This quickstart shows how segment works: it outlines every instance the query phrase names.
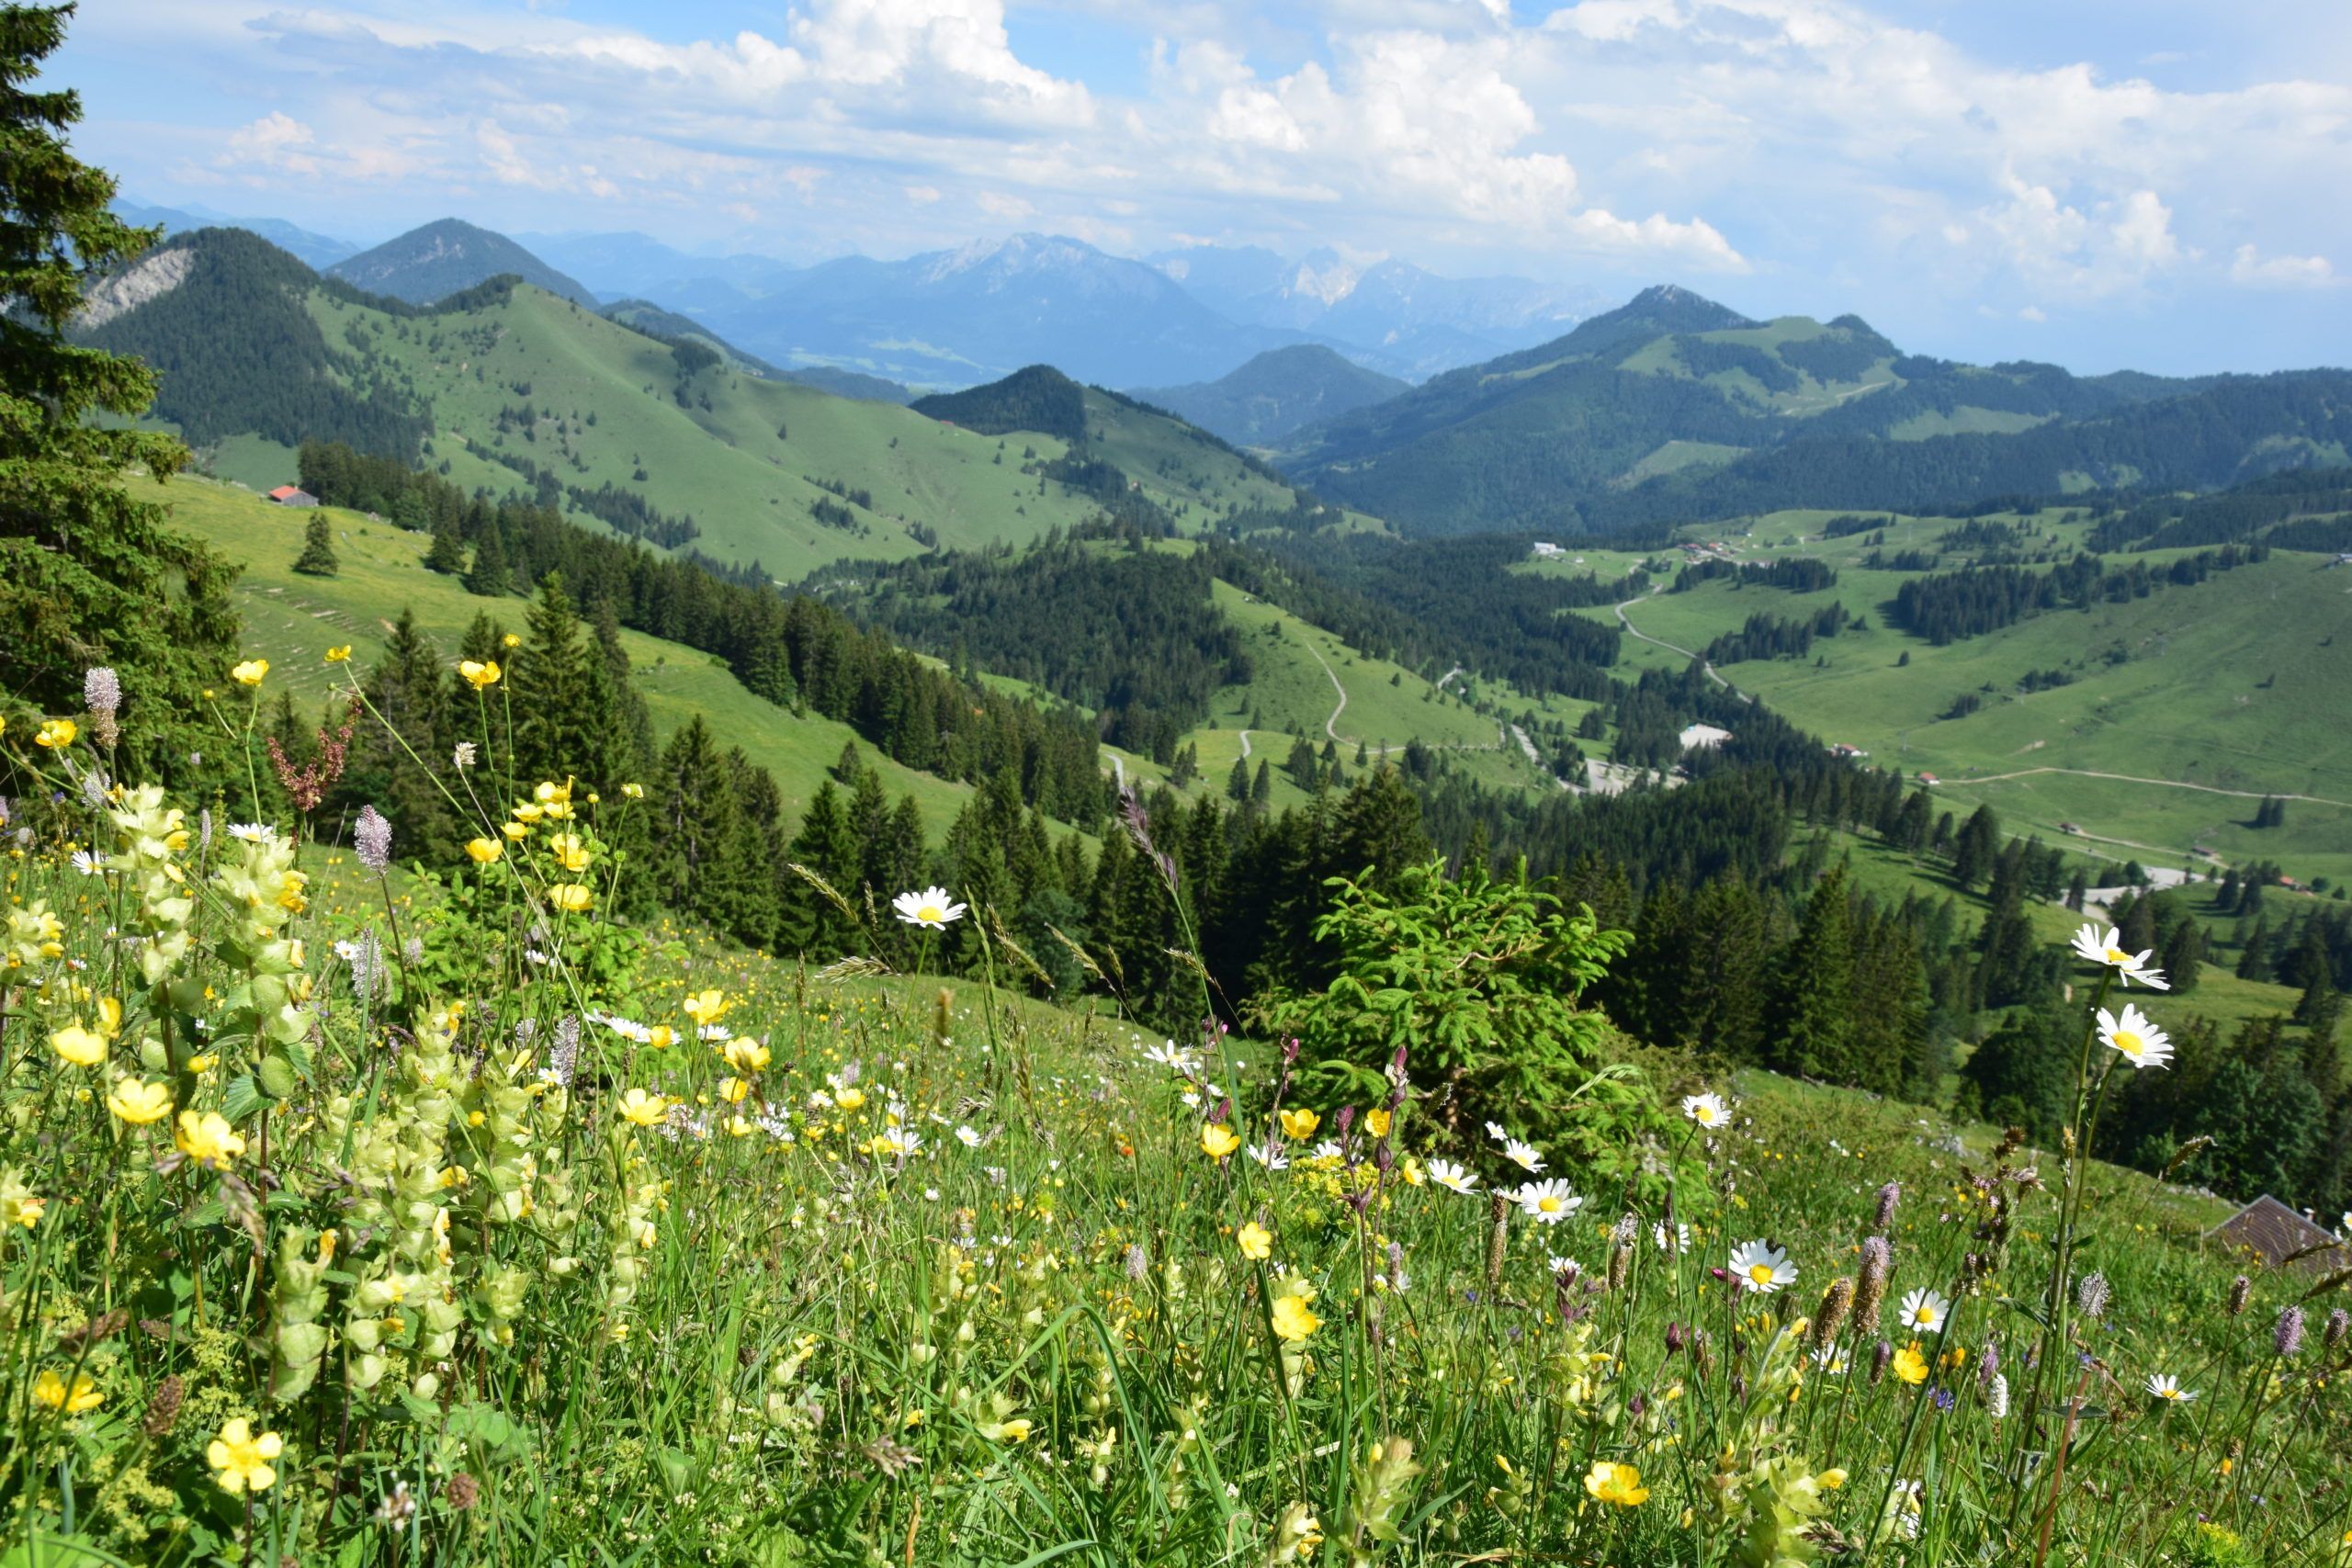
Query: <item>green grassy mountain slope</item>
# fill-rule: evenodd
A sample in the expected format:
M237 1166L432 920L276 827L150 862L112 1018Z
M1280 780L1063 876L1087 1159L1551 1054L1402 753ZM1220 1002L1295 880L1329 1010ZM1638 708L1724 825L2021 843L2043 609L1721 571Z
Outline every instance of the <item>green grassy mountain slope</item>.
M1358 366L1328 347L1304 344L1264 352L1216 381L1158 389L1136 389L1134 394L1139 400L1178 413L1191 423L1227 440L1245 446L1266 446L1307 424L1334 418L1408 391L1410 383Z
M492 600L470 595L455 579L426 570L422 564L430 538L338 508L295 512L272 505L234 486L187 476L171 481L168 497L175 524L220 548L243 568L233 595L243 624L243 650L272 660L272 685L290 689L309 707L324 698L333 671L322 661L327 648L347 644L362 667L373 663L401 609L413 610L421 627L450 660L475 615L486 612L519 631L527 604L521 598ZM772 773L794 819L855 734L848 726L815 716L801 717L753 695L718 660L682 645L624 629L622 642L661 739L698 712L720 737ZM933 837L943 832L971 795L969 787L902 766L860 740L859 752L882 774L891 797L912 794ZM300 575L291 570L308 520L318 514L329 520L341 569L334 578Z
M421 226L379 245L335 263L327 272L360 288L424 306L500 276L514 276L534 286L583 304L594 304L594 295L578 282L547 265L510 238L455 219L445 219Z
M764 378L795 382L849 398L905 404L916 395L905 386L885 378L824 366L784 368L744 352L694 318L638 298L615 301L603 311L608 317L648 333L673 340L700 340L726 356L730 362Z
M2333 371L2178 381L2130 374L2081 378L2052 366L2016 362L1982 368L1905 354L1858 318L1747 320L1679 289L1652 289L1553 343L1442 376L1402 396L1298 433L1285 455L1291 468L1322 492L1422 533L1523 527L1565 531L1717 517L1802 505L1928 507L2001 492L2041 493L2143 482L2208 488L2299 465L2341 461L2352 430L2352 375Z
M1080 429L1125 477L1043 472L1069 454L1066 439L989 436L879 401L854 400L733 368L708 343L663 341L528 285L495 280L425 310L361 294L241 231L209 231L168 244L98 290L104 304L83 326L87 340L148 357L166 371L160 413L215 457L214 471L261 488L293 479L293 445L312 436L398 455L422 454L459 485L537 493L593 526L639 507L693 522L692 547L718 559L794 578L833 559L899 559L933 547L972 547L1028 538L1096 516L1108 492L1137 488L1171 511L1292 509L1294 494L1265 468L1171 417L1088 390Z
M2352 670L2352 574L2326 553L2284 549L2199 581L2041 614L1940 645L1902 628L1896 596L1930 564L1940 573L1965 569L1975 552L1950 547L1961 520L1895 515L1883 527L1825 537L1831 513L1774 513L1724 538L1733 557L1752 566L1804 558L1836 570L1834 584L1801 593L1724 576L1576 613L1630 628L1623 649L1629 666L1679 668L1757 616L1799 623L1837 604L1866 621L1778 659L1718 655L1719 676L1827 742L1861 747L1871 765L1934 775L1954 811L1989 801L2013 829L2073 839L2090 855L2214 874L2216 863L2275 860L2299 879L2352 880L2352 740L2340 722ZM1977 519L2015 528L2022 552L2069 558L2097 525L2085 511L2053 511ZM2109 571L2143 564L2160 573L2198 551L2177 548L2104 556ZM2288 799L2282 826L2255 829L2256 809L2271 795Z

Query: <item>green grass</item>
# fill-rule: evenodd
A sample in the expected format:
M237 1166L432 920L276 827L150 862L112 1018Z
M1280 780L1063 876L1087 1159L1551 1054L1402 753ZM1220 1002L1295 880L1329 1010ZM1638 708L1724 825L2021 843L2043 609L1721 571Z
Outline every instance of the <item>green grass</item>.
M1657 593L1627 609L1632 625L1649 636L1693 651L1756 613L1798 619L1834 601L1868 616L1870 629L1817 640L1808 659L1728 664L1724 676L1825 740L1861 746L1875 765L1935 774L1959 808L1989 800L2013 827L2059 837L2063 822L2082 829L2085 852L2174 866L2207 863L2190 852L2199 844L2233 862L2274 858L2299 878L2352 879L2352 734L2336 717L2352 682L2352 639L2337 636L2352 615L2352 574L2324 569L2322 557L2285 552L2191 587L2163 587L2144 599L2047 615L1939 649L1894 628L1888 606L1907 574L1860 569L1865 536L1821 540L1822 513L1782 513L1761 519L1735 546L1743 560L1808 555L1837 564L1840 581L1820 593L1796 595L1716 580L1684 593ZM1888 529L1887 549L1928 548L1948 520L1905 518ZM2321 797L2290 802L2286 828L2259 833L2245 826L2265 793ZM1629 669L1682 666L1682 655L1628 637L1623 653ZM2029 671L2064 671L2073 683L2030 694L2017 689ZM2034 521L2047 538L2076 542L2083 529L2048 515ZM1984 705L1962 717L1944 718L1956 698L1973 692ZM2179 551L2125 558L2167 566ZM1607 623L1615 615L1603 607L1577 612Z
M469 594L455 581L422 568L428 538L338 509L322 509L334 525L341 573L331 580L299 576L290 570L309 513L280 509L229 486L187 477L171 482L169 495L176 520L245 566L234 595L244 624L243 649L271 659L274 681L312 705L325 696L330 672L321 660L327 647L348 643L363 668L379 654L401 608L413 610L420 626L450 660L473 616L485 611L514 631L521 629L527 602L518 597L491 602ZM662 739L699 711L719 737L774 774L793 821L855 734L844 723L797 716L753 695L707 653L626 630L623 645ZM891 796L910 793L921 806L928 833L938 838L971 795L967 787L903 767L859 740L860 754L879 772Z
M1671 1168L1688 1250L1657 1245L1663 1183L1601 1181L1554 1146L1549 1168L1586 1200L1556 1224L1427 1181L1430 1157L1460 1157L1482 1189L1525 1179L1475 1126L1447 1136L1438 1032L1418 1032L1382 1179L1356 1121L1348 1158L1312 1156L1340 1108L1293 1087L1288 1168L1207 1157L1185 1085L1142 1055L1157 1033L934 977L835 980L664 929L637 946L588 917L529 916L530 862L513 855L467 900L409 908L430 952L363 1004L331 944L366 916L351 864L311 865L322 897L280 927L287 856L223 840L183 856L202 939L169 970L185 988L133 984L114 930L150 918L134 886L77 875L38 850L12 870L8 894L58 914L60 956L34 956L24 1004L53 1030L77 1007L67 975L124 999L123 1030L91 1067L34 1047L0 1086L0 1200L47 1203L6 1250L12 1299L0 1376L87 1393L75 1411L21 1396L5 1417L19 1464L8 1527L141 1563L427 1562L599 1568L616 1562L1242 1565L1278 1562L1309 1517L1330 1544L1288 1561L1380 1568L1544 1561L1731 1568L1733 1544L1783 1529L1777 1562L1812 1551L1774 1502L1795 1495L1858 1563L2031 1562L2049 1508L2050 1562L2149 1568L2216 1562L2321 1562L2352 1519L2335 1474L2352 1430L2319 1323L2341 1289L2310 1298L2310 1342L2291 1359L2273 1353L2273 1319L2319 1277L2252 1269L2249 1312L2222 1309L2242 1259L2202 1239L2228 1204L2044 1149L1995 1154L1995 1132L1873 1097L1644 1052L1617 1089L1669 1115L1686 1091L1727 1090L1730 1123L1706 1136L1677 1118L1645 1168ZM297 938L310 952L296 1097L272 1111L253 1095L252 964L283 966ZM2028 1367L2057 1235L2110 1285L2106 1312L2048 1357L2070 1381L2041 1387ZM1792 1339L1871 1234L1893 1244L1887 1300L1830 1340L1834 1371L1803 1359ZM170 1159L170 1122L128 1125L98 1100L143 1077L243 1139L207 1162ZM582 1003L570 964L605 945L596 1006L686 1036L659 1049L591 1024L573 1071L549 1050ZM1199 1072L1238 1093L1237 1134L1271 1139L1271 1052L1238 1042ZM279 1438L266 1490L227 1493L208 1450L235 1419ZM1734 1296L1722 1275L1735 1246L1768 1235L1787 1251L1795 1283L1774 1296ZM724 991L727 1029L761 1050L728 1063L684 1009L705 987ZM1637 1466L1646 1499L1615 1507L1588 1495L1598 1462ZM1954 1302L1940 1331L1894 1327L1896 1303L1923 1288ZM2061 1485L2044 1459L2071 1394L2086 1404ZM1917 1338L1923 1387L1872 1362ZM2141 1392L2160 1372L2200 1396L2174 1407ZM152 1010L201 998L209 1031ZM2002 1416L1979 1369L1991 1347L2006 1379ZM1882 1529L1890 1497L1920 1532ZM2221 1558L2200 1518L2244 1540ZM2060 1201L2079 1173L2080 1221Z

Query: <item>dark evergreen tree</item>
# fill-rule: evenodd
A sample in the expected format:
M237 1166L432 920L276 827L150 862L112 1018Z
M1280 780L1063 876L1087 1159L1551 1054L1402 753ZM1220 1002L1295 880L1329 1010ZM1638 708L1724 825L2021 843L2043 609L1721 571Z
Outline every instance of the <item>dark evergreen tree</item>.
M1826 874L1808 897L1794 941L1781 956L1771 987L1766 1026L1768 1064L1798 1076L1848 1082L1852 1072L1852 936L1845 869L1838 865Z
M140 493L141 478L160 485L187 461L180 441L136 424L156 398L158 377L146 364L65 338L83 304L85 281L130 261L155 241L157 231L131 229L110 211L115 181L73 157L66 138L83 112L76 93L36 89L42 62L61 46L71 8L11 5L0 14L0 294L9 305L0 323L0 648L6 650L5 704L13 716L82 712L85 672L96 665L115 669L125 696L110 765L122 779L201 785L222 773L221 748L209 739L202 695L233 660L237 621L228 592L235 569L205 545L167 526L166 506Z
M483 530L476 547L472 563L463 581L468 592L483 597L503 597L512 592L511 576L502 530L494 525Z
M1997 818L1989 806L1980 806L1967 819L1960 830L1953 848L1952 872L1955 880L1962 889L1972 891L1989 877L2001 847Z
M339 574L339 561L334 547L331 527L327 518L314 509L306 525L304 547L293 564L292 570L306 575L334 577Z

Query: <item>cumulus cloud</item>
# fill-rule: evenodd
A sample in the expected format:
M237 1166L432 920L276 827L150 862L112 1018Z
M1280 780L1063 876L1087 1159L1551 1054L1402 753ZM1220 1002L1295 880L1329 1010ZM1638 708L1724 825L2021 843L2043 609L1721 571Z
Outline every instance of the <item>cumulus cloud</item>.
M2327 287L2337 282L2330 261L2324 254L2260 256L2256 246L2250 243L2239 246L2233 254L2228 276L2234 283L2294 287Z

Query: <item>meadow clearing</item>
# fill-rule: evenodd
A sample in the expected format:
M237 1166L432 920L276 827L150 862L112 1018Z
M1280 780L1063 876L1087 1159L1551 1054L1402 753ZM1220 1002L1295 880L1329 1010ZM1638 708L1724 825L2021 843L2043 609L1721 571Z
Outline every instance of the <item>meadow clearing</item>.
M1565 987L1531 994L1503 948L1589 980L1612 942L1530 889L1476 876L1386 905L1336 889L1327 934L1353 956L1329 994L1296 1000L1297 1038L1166 1037L1010 994L1026 958L993 915L927 888L882 904L873 959L789 963L605 919L613 815L646 807L632 784L503 778L485 756L435 759L435 775L479 830L458 866L400 870L401 824L366 814L340 845L226 796L189 801L107 773L112 693L94 675L87 712L0 734L9 784L0 1271L8 1563L2352 1563L2344 1273L2259 1269L2198 1242L2226 1205L2072 1156L2116 1074L2165 1070L2159 979L2093 931L2078 958L2083 1050L2066 1147L2042 1150L1911 1107L1627 1047ZM260 773L252 716L273 673L255 660L223 674L214 716ZM922 975L944 931L967 920L991 933L977 975Z

